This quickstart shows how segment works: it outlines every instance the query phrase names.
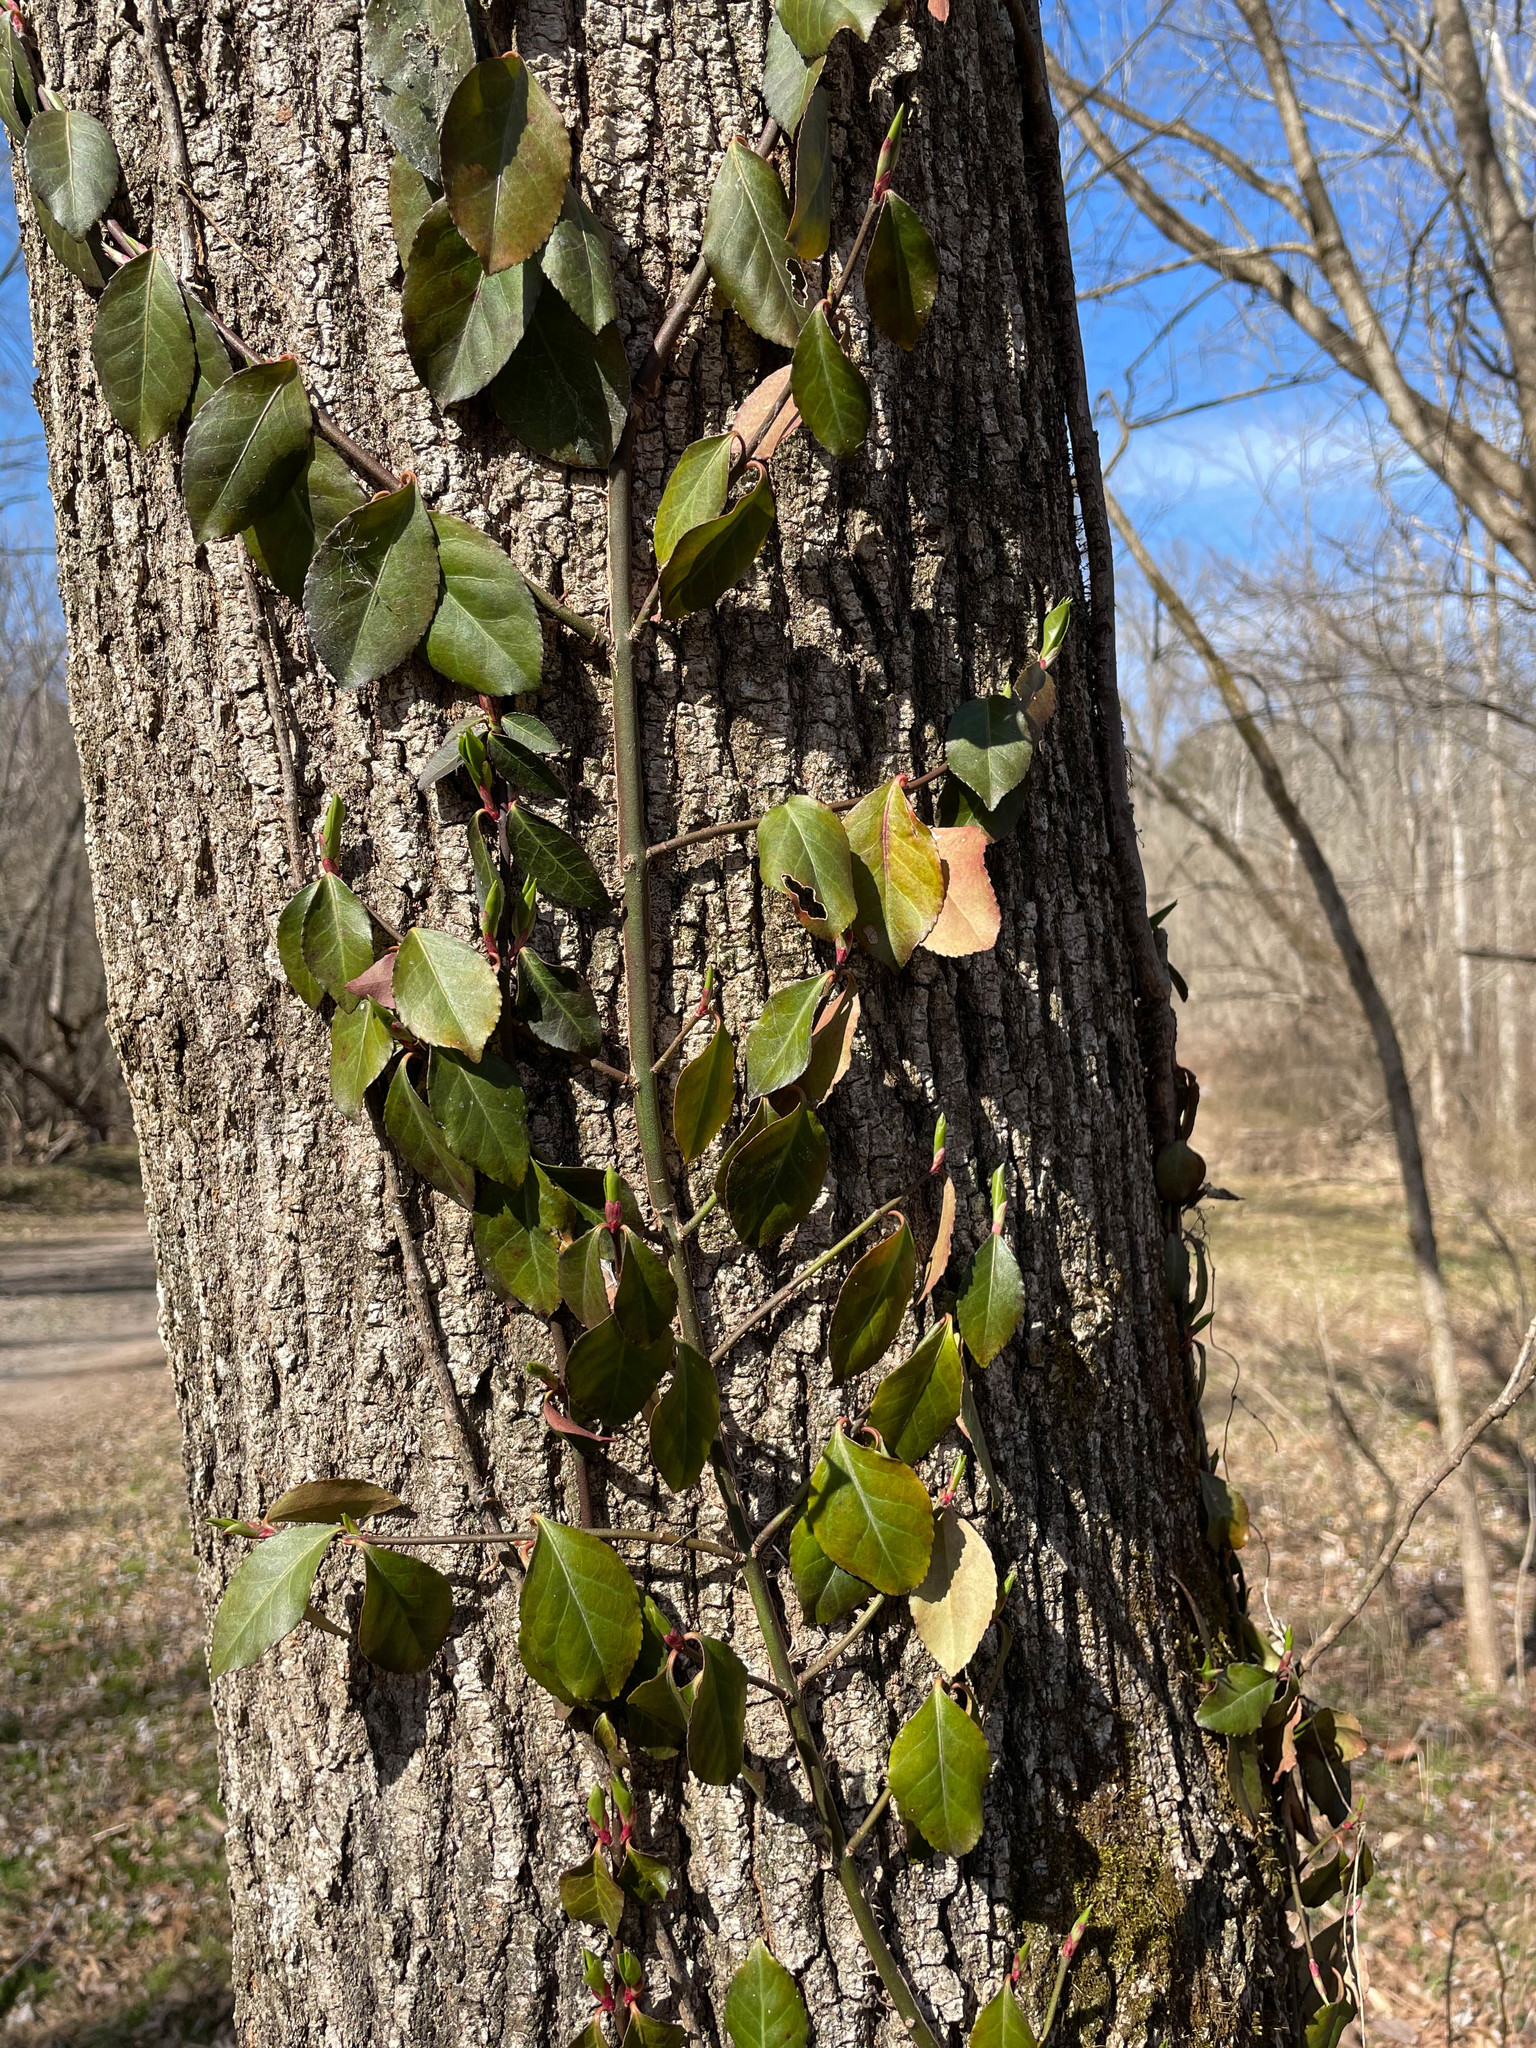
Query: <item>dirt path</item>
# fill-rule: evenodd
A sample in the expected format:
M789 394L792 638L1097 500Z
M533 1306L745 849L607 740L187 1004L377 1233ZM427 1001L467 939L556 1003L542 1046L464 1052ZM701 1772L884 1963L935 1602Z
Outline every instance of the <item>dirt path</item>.
M109 1410L126 1398L169 1403L169 1390L156 1323L155 1273L144 1221L116 1217L96 1223L87 1218L32 1227L24 1238L0 1239L0 1423L47 1432L80 1426L87 1411Z

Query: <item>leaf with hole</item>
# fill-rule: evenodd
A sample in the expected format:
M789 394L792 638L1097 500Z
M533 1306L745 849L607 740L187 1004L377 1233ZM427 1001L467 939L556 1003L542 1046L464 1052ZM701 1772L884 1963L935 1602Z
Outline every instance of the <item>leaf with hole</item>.
M930 1499L918 1476L902 1462L850 1439L838 1427L813 1473L806 1517L813 1536L830 1559L846 1571L888 1594L908 1592L922 1582L929 1567L935 1523Z
M364 1548L365 1592L359 1623L358 1648L371 1663L387 1672L409 1675L427 1670L451 1629L454 1602L451 1584L443 1574L416 1557L372 1543Z
M412 1036L426 1044L460 1052L477 1061L501 1014L501 993L496 973L482 952L448 934L418 926L406 934L394 962L394 996L399 1019Z
M648 1430L652 1459L669 1490L679 1494L697 1483L718 1431L720 1412L719 1388L715 1372L699 1352L681 1341L675 1348L672 1382L653 1410Z
M521 1187L492 1182L481 1183L476 1201L473 1234L476 1254L495 1291L505 1299L517 1301L547 1319L560 1304L558 1223L566 1205L537 1167L525 1175Z
M639 1652L642 1632L640 1602L632 1577L610 1546L591 1534L536 1516L536 1541L520 1599L519 1650L526 1666L549 1671L577 1701L617 1698Z
M463 0L369 0L362 26L363 59L381 121L391 141L422 176L436 180L439 176L439 129L460 82L475 64L474 38Z
M735 1045L722 1023L717 1026L704 1050L686 1064L678 1077L673 1103L674 1132L683 1163L690 1164L700 1157L728 1121L735 1101Z
M775 516L775 502L771 482L765 470L755 470L756 482L742 491L728 513L685 531L674 547L660 572L662 615L674 621L713 604L746 576L771 531Z
M245 545L257 567L295 604L303 603L305 579L318 544L346 517L368 503L367 493L359 487L350 468L330 445L316 437L307 464L275 509L256 518L244 534Z
M1215 1735L1238 1737L1256 1733L1276 1696L1277 1682L1274 1676L1255 1665L1234 1664L1227 1667L1218 1677L1213 1687L1197 1708L1195 1718L1201 1728Z
M231 537L263 515L275 511L310 460L313 434L310 406L296 362L284 359L260 364L232 375L210 397L188 430L182 465L182 488L194 537L199 541Z
M751 1097L767 1095L798 1079L808 1065L815 1014L833 979L830 970L774 991L747 1036L745 1049L748 1092Z
M981 1367L987 1367L1013 1336L1022 1317L1025 1304L1023 1280L1014 1253L1001 1234L989 1233L976 1253L957 1311L959 1330L968 1351Z
M303 604L313 649L343 688L357 688L390 672L413 652L430 626L439 601L441 574L433 529L413 483L375 499L342 520L320 544L306 577ZM212 405L194 426L195 434Z
M445 515L430 515L444 584L423 650L429 663L446 678L478 694L501 697L538 688L543 666L543 637L536 609L523 576L503 549L477 528Z
M525 337L491 387L491 398L500 417L531 450L555 463L605 470L611 460L626 421L630 398L630 373L622 336L616 323L594 335L554 290L541 290Z
M856 1577L834 1564L818 1543L806 1518L802 1516L794 1525L790 1539L790 1567L795 1588L806 1622L826 1627L834 1624L872 1597L875 1589L866 1581Z
M271 1524L306 1521L312 1523L337 1521L344 1515L358 1520L399 1509L403 1504L396 1495L368 1481L343 1478L331 1478L303 1482L287 1490L265 1511L264 1520Z
M826 254L830 239L832 196L832 163L829 114L830 100L825 88L817 87L810 96L798 134L795 163L795 206L786 237L793 254L803 262L815 261Z
M928 1332L907 1359L880 1383L868 1413L868 1422L880 1435L891 1454L911 1466L930 1453L960 1414L963 1385L963 1368L952 1319L946 1316Z
M1012 1988L1006 1984L979 2012L969 2037L969 2048L1038 2048L1037 2039Z
M624 1911L625 1893L611 1875L600 1848L595 1847L589 1860L563 1873L558 1882L563 1911L574 1921L605 1928L611 1938L617 1935Z
M873 956L888 967L903 968L938 920L943 900L943 867L932 832L915 816L900 780L894 777L865 796L845 820L852 855L857 911L853 930Z
M97 308L90 351L112 417L145 449L172 428L185 408L192 391L197 359L189 318L177 280L164 258L154 249L124 265L109 281Z
M949 770L971 789L985 807L995 809L1027 776L1033 753L1033 743L1020 701L1011 695L990 695L964 701L951 716L946 735L946 760Z
M392 1145L408 1166L437 1189L469 1210L475 1207L475 1177L472 1169L454 1154L439 1124L410 1082L407 1061L402 1059L396 1067L385 1101L384 1126Z
M757 1250L778 1241L807 1217L821 1193L830 1159L829 1144L821 1124L811 1111L802 1106L766 1126L730 1160L725 1179L725 1202L733 1228L744 1245Z
M824 306L818 304L808 317L796 345L792 368L792 395L806 426L829 453L842 459L856 452L867 436L872 411L868 382L845 353L831 327Z
M864 275L865 302L878 329L904 350L910 351L921 337L937 295L939 276L938 253L920 217L893 191L885 199L872 237Z
M615 1320L630 1342L641 1345L653 1344L670 1330L677 1306L678 1287L666 1262L627 1226L622 1233L622 1264L613 1310Z
M771 1954L762 1941L757 1939L731 1981L724 2010L724 2024L735 2048L805 2048L808 2035L808 2019L805 2004L792 1976Z
M279 960L290 986L311 1009L318 1009L326 990L304 958L302 942L303 930L308 911L319 891L320 884L317 880L304 885L288 902L280 914L276 930L276 944Z
M511 54L482 61L461 80L444 115L440 134L441 180L455 225L490 273L503 271L533 255L545 241L559 218L570 170L570 140L560 114L519 56Z
M608 231L584 203L574 184L567 185L559 219L540 253L539 267L573 312L593 334L599 334L617 320L618 309L614 291Z
M730 1645L706 1635L696 1640L704 1665L694 1690L689 1718L687 1751L690 1768L704 1783L720 1786L732 1784L743 1764L747 1677L744 1665Z
M602 1046L602 1032L595 1001L585 981L573 970L547 961L526 947L517 955L516 1013L536 1038L556 1049L578 1056L594 1057Z
M508 846L516 865L553 901L574 909L605 911L610 908L609 896L584 848L567 832L522 805L511 805L505 815Z
M389 207L391 226L402 270L408 265L416 234L433 205L441 199L441 186L423 175L404 154L397 153L392 160L389 177Z
M991 1768L991 1754L983 1732L936 1681L928 1700L898 1733L890 1753L887 1779L903 1819L940 1853L961 1857L974 1847L983 1830L982 1793Z
M940 1668L953 1680L967 1666L991 1623L997 1605L998 1583L993 1555L981 1533L952 1506L942 1512L935 1525L933 1550L926 1579L910 1596L909 1605L916 1632Z
M786 348L794 349L805 315L797 296L787 237L790 222L788 205L777 170L740 140L731 141L709 194L702 253L725 302L761 337Z
M302 1620L319 1565L333 1537L340 1532L340 1524L299 1523L257 1543L230 1580L215 1616L210 1656L210 1676L214 1679L249 1665L294 1629Z
M452 222L446 200L439 199L427 212L412 243L402 291L401 314L407 349L419 377L441 406L460 403L484 389L498 374L528 331L541 281L537 265L527 261L489 275Z
M587 1328L592 1329L609 1319L612 1308L604 1266L616 1269L617 1255L612 1235L601 1226L587 1230L560 1251L558 1269L560 1293L567 1306Z
M786 136L794 136L824 68L824 55L807 62L793 42L775 12L770 17L767 34L766 54L761 90L767 108Z
M373 963L372 924L362 903L338 875L321 874L303 919L301 942L304 964L317 982L344 1010L353 1008L357 999L348 993L347 984Z
M117 190L122 168L111 136L99 121L81 111L61 109L39 109L28 123L23 153L28 180L34 193L65 233L77 239L83 239L105 212Z
M937 922L922 943L926 950L945 957L965 957L993 949L1001 928L1000 908L985 865L985 853L990 839L980 825L973 825L933 830L944 873L944 902Z
M654 529L654 550L658 564L664 566L686 533L719 517L725 509L732 463L732 434L723 434L692 442L685 448L668 479L659 504Z
M860 1375L880 1360L895 1338L910 1305L916 1270L916 1248L908 1222L902 1217L898 1228L856 1260L842 1284L834 1311L828 1343L830 1367L834 1383L841 1384Z
M634 1419L646 1405L673 1361L673 1341L669 1332L659 1340L640 1344L628 1338L615 1318L610 1317L576 1339L570 1350L565 1373L574 1413L581 1419L597 1418L608 1428L618 1428Z
M846 931L857 913L851 850L843 820L830 807L807 795L797 793L764 814L757 828L758 861L764 886L789 897L801 923L818 939L833 940Z
M398 1048L385 1017L373 1002L363 999L350 1012L338 1007L331 1018L329 1076L332 1098L342 1115L354 1120L361 1114L368 1088L384 1073Z
M883 10L884 0L778 0L777 17L797 49L808 59L824 54L837 33L845 28L866 42Z
M476 1063L461 1052L439 1047L430 1058L428 1100L455 1155L494 1181L517 1186L523 1180L529 1161L525 1100L515 1069L495 1054L485 1050Z

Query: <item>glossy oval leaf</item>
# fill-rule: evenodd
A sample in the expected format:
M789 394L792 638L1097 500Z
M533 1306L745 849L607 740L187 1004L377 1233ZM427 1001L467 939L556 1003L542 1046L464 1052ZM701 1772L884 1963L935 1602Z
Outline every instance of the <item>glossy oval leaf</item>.
M672 1362L672 1341L669 1335L648 1344L633 1343L612 1316L583 1333L570 1348L565 1375L574 1412L582 1419L595 1418L615 1429L634 1419L650 1399Z
M342 520L368 503L368 494L360 487L348 465L328 443L316 437L306 465L276 508L254 520L244 535L246 548L259 569L296 605L303 602L305 580L317 546Z
M141 448L147 448L173 426L190 399L196 367L196 352L188 316L177 280L159 252L153 249L123 266L109 281L97 308L91 341L92 358L110 411Z
M411 248L400 302L406 346L418 375L441 406L459 403L484 389L498 374L526 333L541 282L538 268L530 261L489 275L452 222L446 200L438 200L423 218Z
M667 1263L627 1226L622 1232L622 1264L613 1310L615 1320L630 1342L642 1345L653 1344L670 1330L677 1306L678 1288Z
M473 1171L453 1153L442 1130L409 1080L407 1060L398 1062L385 1101L384 1122L387 1135L405 1164L440 1191L467 1209L475 1208L475 1177Z
M438 130L458 85L475 64L474 38L463 0L369 0L362 27L363 58L378 111L389 138L421 175L436 180L439 175Z
M403 153L397 153L391 163L389 178L389 207L391 227L402 269L407 266L418 229L432 207L441 197L441 187L425 176Z
M806 1622L825 1627L830 1627L873 1597L875 1589L866 1581L856 1577L834 1564L819 1545L806 1518L802 1516L793 1527L790 1540L790 1565L794 1585Z
M431 514L444 586L422 650L434 669L463 688L496 698L537 689L542 675L544 643L537 611L523 576L502 548L477 528L445 515Z
M805 2048L808 2036L808 2018L805 2004L792 1976L770 1953L762 1941L757 1940L731 1980L724 2009L724 2025L736 2048Z
M944 957L964 957L992 950L1002 929L1000 907L986 868L985 853L990 840L979 824L934 829L933 836L943 866L945 899L938 920L922 942L924 949Z
M1239 1737L1252 1734L1258 1730L1276 1697L1277 1679L1257 1665L1229 1665L1218 1677L1214 1686L1197 1708L1195 1717L1198 1725L1212 1734L1229 1737Z
M910 1305L916 1274L916 1249L909 1223L903 1217L897 1229L857 1259L841 1286L833 1316L828 1344L833 1381L840 1384L860 1375L879 1361L894 1340Z
M980 2011L969 2036L969 2048L1038 2048L1036 2037L1013 1990L1006 1984Z
M931 1452L959 1416L963 1389L963 1366L952 1319L946 1316L930 1330L904 1363L880 1382L867 1418L893 1456L912 1466Z
M476 1063L460 1052L439 1047L431 1056L428 1091L429 1103L455 1155L494 1181L516 1185L523 1180L529 1161L525 1100L515 1069L496 1055L485 1050Z
M215 1680L229 1672L246 1667L293 1630L302 1620L319 1565L333 1537L340 1532L340 1524L299 1523L257 1543L230 1580L215 1616L210 1655L210 1676Z
M852 856L843 819L827 805L807 795L797 793L764 814L757 828L758 863L765 887L789 897L802 924L818 939L833 940L846 931L856 915Z
M40 109L32 116L25 135L24 160L30 187L66 235L83 240L115 197L122 169L109 131L90 115L73 109Z
M265 1512L263 1519L269 1523L295 1522L332 1523L347 1515L357 1520L399 1509L403 1504L395 1494L368 1481L344 1478L330 1478L303 1482L283 1492Z
M276 945L280 963L291 987L311 1009L318 1009L326 990L304 958L302 940L305 919L320 886L318 879L305 885L288 901L280 915L276 930Z
M824 55L809 61L801 55L775 12L769 19L765 62L761 89L766 106L785 134L794 136L825 66Z
M393 983L396 1009L403 1026L422 1043L461 1052L474 1062L500 1019L501 995L496 973L482 952L450 935L419 926L407 933L396 955Z
M953 1680L969 1663L992 1621L997 1606L998 1582L994 1558L982 1534L951 1505L938 1517L929 1569L922 1584L910 1595L909 1605L916 1632L940 1668Z
M358 1648L378 1669L399 1674L416 1674L428 1669L451 1629L454 1602L451 1584L443 1574L419 1558L372 1543L364 1548L365 1594L359 1621Z
M725 1175L725 1201L731 1223L742 1243L756 1250L778 1241L807 1217L821 1193L830 1159L830 1149L823 1127L811 1111L801 1105L788 1116L768 1124L731 1159Z
M663 617L676 620L711 605L745 577L772 529L776 510L772 486L766 471L758 470L756 484L742 491L731 510L683 533L662 568L660 577Z
M90 290L101 292L108 281L112 267L103 250L99 232L93 229L84 239L67 235L34 193L33 202L39 225L50 250L69 272Z
M524 261L544 244L560 215L570 169L570 138L558 111L520 58L509 54L479 63L459 84L443 118L440 140L441 180L455 225L490 273L497 273Z
M297 363L287 359L253 366L228 378L204 405L188 431L182 463L182 489L195 539L230 538L279 505L311 458L312 415Z
M927 1701L899 1732L890 1751L887 1778L903 1820L941 1854L962 1856L976 1845L983 1827L982 1794L991 1766L991 1754L983 1732L937 1682Z
M357 688L390 672L410 655L430 626L438 603L441 581L435 536L414 484L406 483L400 490L378 497L341 521L318 547L304 585L304 611L314 650L343 688Z
M337 876L324 873L317 881L302 922L301 942L304 964L317 982L344 1010L353 1008L357 999L348 992L347 984L373 964L372 926L366 910L352 890Z
M978 826L992 843L1011 834L1022 816L1028 782L1019 785L993 809L988 807L956 777L947 775L940 786L936 813L939 828Z
M806 322L794 351L791 392L806 426L829 453L842 459L852 454L864 443L870 423L871 405L868 382L846 354L832 330L824 306L817 305Z
M788 242L789 209L777 170L740 140L731 141L709 196L702 252L724 300L760 337L793 350L805 315L798 298Z
M642 1630L639 1597L630 1574L609 1545L589 1533L539 1517L533 1554L521 1593L519 1621L519 1651L527 1666L550 1671L576 1701L617 1698L639 1652Z
M668 479L659 504L654 528L654 549L658 565L665 565L686 533L720 517L726 505L732 461L732 435L724 434L694 441L685 448Z
M830 130L830 99L824 87L816 87L806 105L797 140L795 163L795 206L786 237L792 253L803 262L815 261L826 254L830 241L833 175Z
M671 1384L656 1405L650 1418L649 1437L652 1459L665 1484L676 1494L696 1485L718 1432L720 1413L719 1385L714 1370L698 1351L681 1341L676 1347Z
M909 352L920 338L937 296L939 273L937 251L920 217L894 191L886 196L872 237L864 275L865 299L874 323L892 341Z
M513 789L525 793L544 796L552 800L562 801L569 795L566 785L553 771L545 767L535 751L523 745L506 730L490 732L486 741L487 754L493 765Z
M554 1314L560 1303L558 1213L538 1169L526 1174L521 1186L482 1181L476 1198L473 1234L476 1255L495 1291L505 1299L516 1301L546 1318Z
M508 847L517 866L553 901L577 910L604 911L610 909L610 898L586 850L568 833L523 805L512 805L505 814Z
M746 1668L728 1643L704 1635L697 1640L704 1667L695 1685L689 1717L687 1752L690 1769L703 1782L721 1787L732 1784L743 1764L747 1679Z
M560 216L540 254L538 267L576 315L593 334L599 334L619 317L614 290L608 231L582 200L574 184L567 184Z
M499 416L532 451L555 463L605 470L611 460L626 421L630 398L630 373L622 336L616 323L594 335L555 291L544 289L539 294L524 338L489 391Z
M354 1121L361 1113L368 1088L384 1073L398 1048L385 1017L372 1001L364 999L350 1012L337 1007L331 1019L329 1073L332 1098L343 1115Z
M516 1014L536 1038L558 1050L588 1058L597 1054L602 1044L602 1031L594 997L585 981L573 970L547 961L526 947L517 956Z
M684 1164L690 1164L700 1157L728 1121L735 1102L735 1044L722 1023L716 1027L705 1049L685 1065L677 1081L673 1104L674 1135Z
M617 1270L617 1252L611 1233L599 1226L587 1230L560 1251L558 1269L560 1294L566 1305L588 1329L595 1328L608 1319L612 1311L608 1277Z
M767 1095L799 1078L809 1063L813 1025L818 1008L833 979L830 970L774 991L746 1038L745 1052L749 1097Z
M884 0L778 0L777 17L796 48L808 59L824 54L837 33L846 29L866 41L883 11Z
M970 788L988 809L993 809L1026 778L1033 754L1033 741L1020 701L1011 695L996 694L966 700L953 712L947 728L945 758L949 770Z
M930 1564L935 1519L928 1493L915 1473L900 1461L848 1438L839 1426L813 1473L806 1515L813 1536L830 1559L852 1575L889 1594L908 1592L923 1582Z
M986 1367L1013 1337L1022 1317L1025 1304L1023 1280L1014 1253L1001 1235L989 1233L976 1253L957 1311L959 1330L968 1351L980 1366Z
M932 832L916 818L899 779L894 778L866 795L846 818L846 830L852 854L857 911L853 930L871 953L887 967L903 968L938 920L943 900L943 869Z

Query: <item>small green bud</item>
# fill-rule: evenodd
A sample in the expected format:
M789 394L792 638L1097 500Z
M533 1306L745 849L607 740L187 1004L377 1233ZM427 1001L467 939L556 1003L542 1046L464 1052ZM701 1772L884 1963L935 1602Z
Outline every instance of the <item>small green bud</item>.
M616 1731L610 1717L605 1713L601 1713L594 1722L593 1733L606 1755L612 1761L617 1759L620 1746Z
M1072 600L1068 598L1063 600L1048 613L1043 624L1041 650L1039 660L1042 668L1049 668L1064 641L1070 618Z
M333 794L328 801L320 832L321 851L324 859L334 862L339 858L341 831L347 815L345 804L339 795Z
M499 877L491 883L487 891L481 917L482 936L495 937L500 928L505 906L505 890Z
M594 1996L601 1997L607 1988L607 1981L602 1962L596 1954L589 1949L583 1949L582 1970L585 1983Z
M631 1951L625 1950L620 1953L619 1964L620 1973L625 1984L633 1988L639 1988L643 1983L643 1967L638 1956Z
M531 878L525 880L518 891L513 910L513 927L519 943L526 940L536 921L536 904L537 894L536 885Z
M628 1822L633 1812L633 1800L622 1779L616 1776L611 1782L609 1790L612 1801L619 1814L622 1821Z
M994 1234L1001 1234L1006 1209L1005 1176L1004 1168L1000 1165L994 1172L991 1182L992 1230Z
M876 183L893 177L899 160L906 110L906 106L903 102L898 108L880 151L877 163Z
M459 752L461 760L478 787L484 787L486 780L486 756L484 744L478 733L471 728L464 731L459 737Z
M595 1827L602 1827L606 1818L606 1803L603 1788L595 1786L590 1793L587 1804L588 1818Z
M933 1166L936 1171L946 1152L947 1122L946 1116L941 1111L936 1123L933 1142Z

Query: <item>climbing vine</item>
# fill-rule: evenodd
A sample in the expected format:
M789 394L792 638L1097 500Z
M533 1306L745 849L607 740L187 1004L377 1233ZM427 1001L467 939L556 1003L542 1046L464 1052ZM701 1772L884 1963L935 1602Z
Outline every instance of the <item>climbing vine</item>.
M362 1566L356 1649L385 1672L426 1670L453 1629L453 1590L420 1549L487 1543L521 1579L518 1650L527 1673L586 1734L602 1770L588 1797L592 1853L559 1880L564 1910L591 1934L583 1965L595 2012L572 2048L670 2048L684 2033L649 2012L643 1959L624 1939L670 1896L673 1872L636 1837L635 1774L676 1758L712 1786L743 1775L749 1689L780 1701L848 1904L886 1991L916 2043L935 2039L867 1901L857 1857L888 1806L932 1853L964 1857L980 1840L991 1756L983 1721L1012 1646L1008 1600L982 1525L957 1505L970 1458L990 1499L998 1490L972 1384L1013 1342L1025 1308L1002 1168L990 1182L991 1229L952 1283L957 1197L942 1119L908 1180L710 1348L687 1243L711 1215L756 1253L780 1246L821 1199L831 1155L819 1112L854 1057L862 987L926 951L951 958L990 950L1001 926L985 854L1017 825L1071 611L1066 598L1038 620L1037 654L1009 688L957 706L939 762L842 802L797 792L765 813L646 844L633 648L645 632L709 607L748 574L775 525L774 459L802 428L836 460L856 457L871 424L871 389L847 347L844 301L859 288L874 326L904 352L919 349L940 288L938 251L896 186L907 107L896 107L851 245L835 264L826 55L836 35L877 33L882 0L780 0L769 26L758 138L727 143L707 204L700 261L634 378L618 318L608 234L572 178L572 139L557 109L516 52L481 56L463 0L370 0L361 28L366 66L395 154L388 185L408 355L439 406L489 406L538 458L608 472L610 587L607 621L585 618L528 577L490 535L439 511L328 417L292 356L263 357L221 318L204 259L141 243L111 215L122 172L109 131L46 87L19 12L3 28L0 99L50 249L98 300L91 355L111 415L141 448L180 432L180 484L194 540L232 543L302 615L312 653L343 690L365 687L416 655L469 701L419 782L468 798L475 931L392 930L343 877L347 813L331 796L274 938L288 984L326 1026L335 1111L374 1124L394 1189L397 1163L472 1216L473 1247L491 1287L547 1324L544 1421L577 1449L643 1426L657 1475L674 1497L712 1480L725 1520L718 1535L533 1516L529 1528L503 1527L445 1367L437 1383L483 1526L430 1534L392 1527L405 1503L365 1478L314 1478L222 1531L248 1545L213 1622L212 1676L240 1670L302 1625L348 1635L315 1601L326 1559ZM1346 1850L1352 1725L1303 1699L1289 1641L1273 1645L1248 1622L1240 1562L1247 1508L1206 1457L1200 1508L1231 1597L1225 1662L1207 1632L1201 1726L1226 1743L1233 1795L1254 1828L1281 1830L1311 1978L1306 2042L1335 2044L1354 2009L1341 1986L1366 1851ZM649 871L684 846L753 838L763 885L819 952L816 972L773 990L738 1046L707 974L685 1028L658 1054L648 968ZM722 1426L718 1368L747 1334L831 1269L841 1270L824 1363L848 1405L801 1489L757 1530L747 1522ZM712 281L723 304L788 359L674 466L654 519L652 587L632 612L631 435L685 321ZM806 1690L898 1602L933 1662L931 1691L892 1741L879 1798L849 1836L806 1711ZM559 740L522 702L540 688L546 649L540 613L611 664L620 870L618 906L569 817ZM645 1165L640 1191L611 1163L542 1159L531 1147L519 1058L585 1062L630 1105ZM1190 1137L1199 1090L1186 1075L1181 1130L1155 1162L1166 1225L1165 1276L1198 1414L1208 1282L1203 1241L1184 1221L1206 1186ZM769 1671L662 1607L625 1560L656 1546L709 1554L746 1585ZM809 2021L795 1981L760 1940L739 1964L721 2018L737 2048L802 2048ZM623 923L626 1046L610 1047L590 988L557 954L549 912ZM1050 2034L1088 1912L1069 1930L1038 2032L1019 1995L1020 1962L980 2005L971 2048L1026 2048ZM780 1540L806 1623L841 1634L797 1672L765 1559ZM1336 1831L1334 1857L1302 1875L1295 1844L1317 1810ZM1314 1937L1307 1912L1343 1890L1347 1912ZM904 1361L883 1369L910 1314L921 1333Z

